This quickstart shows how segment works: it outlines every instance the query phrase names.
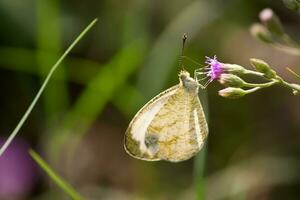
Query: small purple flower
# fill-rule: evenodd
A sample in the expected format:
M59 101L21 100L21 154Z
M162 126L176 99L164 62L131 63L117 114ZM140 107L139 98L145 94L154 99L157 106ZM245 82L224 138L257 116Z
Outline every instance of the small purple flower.
M207 76L209 76L212 81L218 79L219 79L219 78L224 71L222 67L222 63L221 63L218 61L216 56L213 57L215 58L210 58L206 56L206 60L205 63L209 65L205 68L208 68L209 70L207 74Z
M224 68L223 63L222 63L218 61L216 56L215 56L212 58L206 56L206 61L204 62L208 65L206 67L199 69L195 71L195 79L198 81L208 80L207 81L206 83L202 85L200 84L202 88L205 88L209 85L208 84L215 80L219 79L220 77L224 72ZM198 75L203 75L205 76L199 79L198 80Z

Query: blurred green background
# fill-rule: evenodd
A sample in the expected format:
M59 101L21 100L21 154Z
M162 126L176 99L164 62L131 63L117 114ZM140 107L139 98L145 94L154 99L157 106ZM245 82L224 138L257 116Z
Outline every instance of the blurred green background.
M27 153L29 147L35 149L49 164L53 169L87 199L156 199L160 200L187 199L260 199L300 199L299 159L300 153L300 105L299 97L292 96L287 89L276 87L266 89L237 100L228 100L217 95L217 91L223 87L216 83L211 84L208 89L200 91L200 96L208 117L210 132L206 147L193 159L180 163L157 162L153 163L136 160L128 156L123 149L123 136L128 124L138 109L155 95L178 82L178 62L181 49L181 35L187 32L188 38L185 54L203 64L204 56L217 55L222 62L235 63L249 67L249 59L254 57L266 60L288 81L297 81L284 69L289 66L299 73L300 69L299 57L276 50L252 38L249 32L250 25L258 20L257 14L265 7L270 7L279 15L286 29L294 39L300 41L299 15L287 9L281 1L261 0L176 0L170 1L122 0L71 0L67 1L51 0L0 0L0 84L1 92L0 107L1 113L0 128L1 144L7 138L32 100L49 70L63 52L90 21L97 17L99 20L95 27L85 36L65 60L53 77L39 102L9 149L0 160L0 199L69 199L67 195L58 188L32 160ZM186 68L192 73L197 66L186 62Z

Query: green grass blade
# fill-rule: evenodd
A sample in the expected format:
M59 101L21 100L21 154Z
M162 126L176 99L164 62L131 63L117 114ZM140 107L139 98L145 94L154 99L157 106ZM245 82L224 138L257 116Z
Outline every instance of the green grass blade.
M59 187L69 195L72 199L77 200L81 200L84 198L79 194L78 194L72 186L67 183L53 171L47 163L33 150L29 150L29 153L30 155L33 159L47 174L57 185Z
M33 109L35 105L39 99L49 81L54 72L62 61L73 48L81 39L93 26L97 21L97 19L95 19L88 25L74 41L68 48L55 64L53 66L48 74L45 79L45 80L42 85L37 94L28 108L19 122L2 147L1 146L0 152L0 156L1 156L15 137Z

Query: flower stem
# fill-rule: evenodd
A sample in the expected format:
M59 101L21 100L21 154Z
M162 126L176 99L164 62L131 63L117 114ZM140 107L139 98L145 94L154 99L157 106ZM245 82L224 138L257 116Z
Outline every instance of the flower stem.
M256 87L251 89L245 90L246 92L246 94L252 93L262 88L260 87Z
M270 81L272 82L262 83L246 83L244 84L246 88L247 87L258 87L263 88L271 86L277 83L277 81Z
M275 78L279 81L278 84L279 84L286 87L297 91L300 92L300 85L293 83L289 83L285 81L279 76L278 76Z
M271 79L264 76L264 74L260 72L258 72L251 70L246 70L245 73L246 74L252 75L264 78L270 81L270 82L260 84L250 83L245 83L245 87L256 87L263 88L271 86L275 84L277 84L283 86L287 88L289 88L298 93L300 93L300 85L298 84L293 83L289 83L284 80L280 76L276 75L276 77ZM298 78L298 75L297 76Z

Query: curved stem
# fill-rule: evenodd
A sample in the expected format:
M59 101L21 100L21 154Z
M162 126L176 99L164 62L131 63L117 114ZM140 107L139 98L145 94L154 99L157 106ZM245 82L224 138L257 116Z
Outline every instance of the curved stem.
M259 84L251 83L245 83L245 87L258 87L263 88L268 87L275 84L279 84L280 85L291 89L300 93L300 85L298 84L293 83L289 83L284 80L279 76L278 75L273 79L269 79L265 77L263 73L254 71L252 70L247 70L246 69L245 74L248 74L265 78L266 79L271 81L271 82Z
M289 83L283 80L281 77L277 76L276 78L279 82L277 83L279 84L286 87L297 91L300 92L300 85L292 83Z
M263 88L271 86L275 84L276 83L278 82L276 81L270 81L272 82L262 83L245 83L245 87L258 87Z
M251 89L245 90L246 92L246 94L252 93L262 88L260 87L256 87Z

